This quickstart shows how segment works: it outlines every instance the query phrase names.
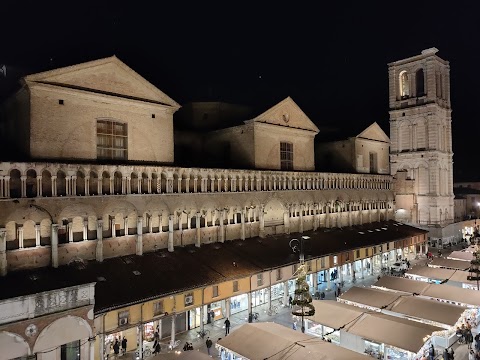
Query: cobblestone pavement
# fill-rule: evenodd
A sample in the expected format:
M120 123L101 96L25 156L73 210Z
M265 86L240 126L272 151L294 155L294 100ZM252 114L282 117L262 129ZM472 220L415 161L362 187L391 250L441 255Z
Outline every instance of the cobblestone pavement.
M259 313L259 322L270 321L292 328L293 326L293 319L290 308L279 306L279 312L271 316L267 315L267 304L255 307L254 311ZM186 341L192 343L195 350L201 351L206 354L207 350L205 343L206 339L201 339L196 332L200 329L193 329L176 335L175 339L179 341L178 347L170 351L166 351L164 346L161 353L171 352L181 350ZM207 324L203 327L210 332L210 337L214 344L211 350L211 357L219 357L214 345L218 339L225 336L224 320L218 320L211 324ZM346 291L353 286L369 286L376 282L379 274L376 270L373 275L366 275L364 279L357 279L354 284L350 279L344 279L344 285L342 290ZM231 327L229 331L233 332L239 327L247 322L247 310L230 316ZM455 344L453 347L455 351L455 360L468 360L468 351L466 345ZM322 283L318 285L319 292L325 291L325 299L333 300L336 299L334 291L335 287L329 290L326 289L328 283ZM426 256L422 256L418 259L411 259L411 266L425 266L427 261ZM440 250L444 256L455 250L461 249L460 245L447 249ZM128 353L118 358L127 360L136 359L135 353ZM160 343L165 344L169 342L170 338L163 338ZM432 247L431 251L436 257L438 249ZM271 303L278 306L278 302L274 301ZM435 359L442 359L441 354ZM297 330L300 331L300 324Z

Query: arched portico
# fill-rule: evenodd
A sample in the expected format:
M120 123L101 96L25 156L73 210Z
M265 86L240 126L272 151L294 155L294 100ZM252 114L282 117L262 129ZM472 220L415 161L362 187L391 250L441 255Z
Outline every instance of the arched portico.
M1 348L0 356L0 360L14 359L27 356L31 354L29 345L28 344L23 337L13 333L4 331L0 331L0 350Z

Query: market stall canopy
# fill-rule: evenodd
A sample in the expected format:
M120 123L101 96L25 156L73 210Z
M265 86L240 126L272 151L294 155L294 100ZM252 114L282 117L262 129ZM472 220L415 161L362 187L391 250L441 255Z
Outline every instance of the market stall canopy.
M217 344L247 359L254 360L278 360L282 359L295 360L315 359L322 360L365 360L366 356L362 354L346 349L325 341L317 337L310 336L275 323L269 322L263 323L253 323L245 324L217 342Z
M443 330L442 328L419 322L382 314L369 314L361 318L350 327L348 328L347 332L379 343L382 343L415 353L419 351L425 343L425 339L434 332Z
M435 258L427 265L430 267L441 267L449 269L466 270L470 269L470 262L466 260L458 260L446 258Z
M344 325L353 321L363 314L364 310L357 307L332 300L314 300L312 304L315 306L315 314L307 318L317 323L336 329Z
M454 274L456 270L448 269L436 268L425 266L415 266L407 272L406 271L406 276L411 275L433 279L439 280L441 281L446 279L450 279L450 277Z
M438 299L443 301L459 303L469 306L473 306L480 307L480 292L478 291L449 285L448 283L444 284L432 284L424 282L400 277L389 276L385 276L371 286L373 288L388 291L396 291L405 293L418 294L423 297Z
M413 294L414 293L420 294L431 285L428 283L411 279L393 276L383 276L376 282L372 285L372 288L377 288L384 289L392 291L404 292Z
M348 301L369 306L375 308L381 309L381 308L391 304L401 297L403 295L396 293L392 292L388 292L371 288L359 287L354 286L340 296L339 299L341 301ZM409 296L409 294L405 294L405 295Z
M470 261L474 259L475 258L473 254L473 252L467 251L454 251L449 255L448 254L447 259L452 259L459 260Z
M461 317L463 313L466 309L463 307L432 300L424 299L411 296L413 297L403 297L395 304L388 309L393 312L406 315L406 316L424 320L426 320L449 326L454 326Z
M343 330L347 332L379 343L383 343L416 353L419 351L424 344L424 338L432 335L433 332L443 330L442 328L398 317L360 309L352 305L347 305L335 301L313 300L313 304L316 310L316 314L308 318L316 323L337 329L344 326ZM342 318L342 322L333 320L332 318ZM343 316L346 312L350 316Z
M149 358L149 360L173 360L177 359L182 360L209 360L212 358L208 355L201 352L197 350L198 351L184 351L186 352L181 351L170 353L165 353L157 355L153 357Z

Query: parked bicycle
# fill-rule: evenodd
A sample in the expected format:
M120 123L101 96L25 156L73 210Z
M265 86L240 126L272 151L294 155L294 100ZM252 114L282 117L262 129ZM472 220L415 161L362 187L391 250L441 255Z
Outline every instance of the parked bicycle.
M278 307L276 306L272 306L271 308L267 310L267 314L270 316L275 315L273 314L278 314Z
M204 329L204 330L197 331L198 337L202 338L202 340L205 336L209 337L210 335L210 331L208 329Z

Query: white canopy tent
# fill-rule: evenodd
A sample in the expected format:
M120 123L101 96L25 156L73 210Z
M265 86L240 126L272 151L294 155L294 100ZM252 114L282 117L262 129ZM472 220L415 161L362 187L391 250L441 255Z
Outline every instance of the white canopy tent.
M420 297L431 299L468 307L480 307L480 292L478 291L464 288L455 287L448 284L432 284L421 281L399 277L391 276L385 276L371 286L373 288L387 291L391 291L414 294L413 293L419 294Z
M436 268L425 266L415 266L404 275L408 278L429 282L437 282L448 281L450 285L467 288L476 288L477 285L475 281L468 280L467 277L470 273L467 271L457 270L440 268Z
M468 270L470 267L470 262L466 260L459 260L447 258L433 258L433 260L429 263L428 264L429 267L438 267L450 269L463 270Z
M470 261L474 259L475 258L473 254L473 252L467 251L454 251L449 255L448 254L447 259L461 260L466 261Z
M150 358L148 359L151 360L176 360L174 359L183 360L210 360L211 358L209 355L202 353L199 351L186 351L184 352L179 350L179 351L174 352L170 353L163 353Z
M225 349L226 352L232 354L237 358L253 360L263 360L267 358L270 360L278 360L282 359L295 360L315 359L322 360L367 360L366 356L322 340L317 337L310 336L275 323L269 322L263 322L261 323L249 323L245 324L217 342L217 347Z

